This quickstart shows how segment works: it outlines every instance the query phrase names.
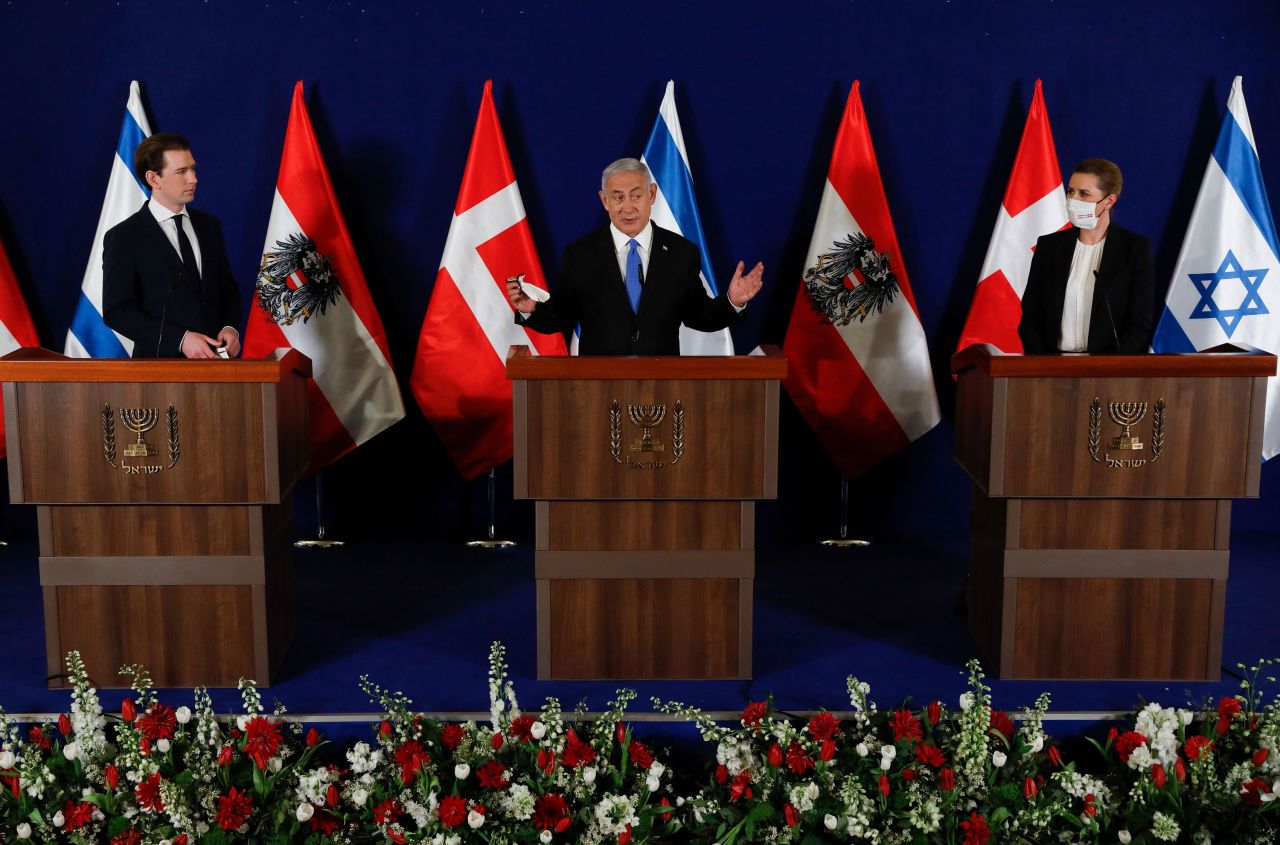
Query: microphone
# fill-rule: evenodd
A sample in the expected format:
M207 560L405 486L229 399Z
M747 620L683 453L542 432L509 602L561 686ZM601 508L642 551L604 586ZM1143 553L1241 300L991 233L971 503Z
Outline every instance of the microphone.
M155 353L155 357L159 359L165 325L165 321L167 313L167 304L172 292L183 275L181 269L171 282L163 301L160 320L160 324Z
M1112 312L1109 303L1109 297L1106 287L1101 287L1100 291L1102 295L1109 323L1115 343L1117 353L1121 352L1119 338ZM1099 279L1098 270L1093 270L1096 288L1098 285Z

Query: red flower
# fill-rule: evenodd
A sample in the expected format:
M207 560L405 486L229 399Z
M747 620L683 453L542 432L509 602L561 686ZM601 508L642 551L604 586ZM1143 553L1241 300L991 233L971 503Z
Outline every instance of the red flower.
M29 732L28 737L31 742L41 748L47 750L51 748L51 741L44 733L42 729L38 726L33 726Z
M59 732L64 736L69 735L72 731L72 725L69 717L65 714L60 714L58 717L57 724Z
M882 773L879 777L879 789L883 797L888 797L890 793L890 782L886 774Z
M1191 761L1196 761L1200 759L1202 755L1213 751L1213 742L1207 737L1196 735L1187 739L1185 743L1184 749L1187 759Z
M389 799L382 802L375 807L373 813L373 817L375 824L382 828L386 828L397 822L403 812L403 809L399 802L393 799Z
M566 745L562 757L563 765L570 768L592 763L596 757L596 752L592 745L579 739L574 729L570 728L567 732Z
M753 793L750 787L751 777L749 770L743 770L734 779L730 787L730 798L731 802L735 802L745 796L748 800L753 797Z
M135 788L135 795L142 810L159 813L164 811L164 806L160 792L160 785L162 781L160 773L156 772L138 784Z
M145 737L139 737L139 749L142 756L146 757L150 755L151 751L151 742Z
M660 812L656 815L664 821L669 821L673 814L672 810L665 812ZM659 801L659 805L663 807L671 807L671 802L666 796L662 796Z
M230 831L238 829L246 823L253 811L252 799L248 794L238 792L236 788L232 787L227 796L218 796L217 801L218 807L216 815L216 821L222 829Z
M317 810L310 819L310 831L317 832L325 836L329 836L341 829L342 825L340 821L332 814L323 810Z
M941 705L939 701L935 700L930 702L927 708L927 718L930 724L935 726L939 723L941 715Z
M1107 736L1107 743L1113 743L1118 735L1118 729L1114 726L1109 729Z
M922 723L908 710L900 710L895 712L891 722L895 740L906 740L913 743L923 740Z
M776 768L782 764L783 760L783 754L781 748L777 743L772 743L768 751L767 757L769 765Z
M916 779L917 773L915 769L910 767L905 767L902 772L902 777L905 782L910 782Z
M749 727L758 732L761 730L761 721L768 713L769 706L767 702L751 702L744 709L741 716L741 720L745 727Z
M1047 756L1051 764L1057 768L1062 767L1063 761L1061 754L1057 747L1052 745L1048 747Z
M1032 801L1036 798L1038 790L1037 781L1032 777L1027 777L1024 781L1023 788L1024 796L1028 801Z
M1128 731L1116 737L1115 746L1117 754L1122 762L1127 762L1134 749L1138 747L1146 744L1146 738L1141 734L1135 731Z
M835 756L836 750L836 742L832 739L826 739L822 741L819 751L819 757L823 762L828 762Z
M384 720L380 723L379 730L379 734L385 737L390 737L393 731L393 727L389 721Z
M797 826L799 822L799 816L798 812L792 803L788 802L784 807L784 815L787 825L793 828Z
M962 845L986 845L990 838L990 830L985 818L973 811L969 820L959 823L966 833Z
M325 805L329 807L333 807L337 805L340 796L336 784L330 783L326 791Z
M787 764L791 771L797 775L802 775L809 769L813 767L813 761L804 751L796 741L792 741L789 746L786 755Z
M407 840L405 838L402 831L394 828L386 831L387 837L396 845L406 845Z
M1174 768L1175 776L1180 783L1186 780L1186 767L1181 757L1175 758Z
M556 763L556 756L554 752L546 749L539 749L537 761L538 768L549 774L554 770Z
M811 736L817 741L828 740L840 734L839 722L831 713L822 712L812 718L809 722L807 728Z
M172 845L188 845L188 837L186 833L181 833L176 836L172 841Z
M1269 754L1269 750L1265 748L1261 748L1253 754L1252 761L1254 766L1260 767L1267 761Z
M632 836L632 828L630 824L625 826L624 831L617 836L618 845L628 845Z
M496 732L491 735L490 740L491 747L494 751L501 749L504 742L503 734L499 732Z
M119 772L117 766L110 764L104 768L104 780L109 790L113 791L117 788L119 781Z
M232 764L233 759L233 750L231 745L224 745L220 751L217 760L218 765L224 768Z
M132 828L129 829L119 834L110 840L111 845L141 845L143 840L141 834Z
M1255 778L1242 783L1240 792L1241 796L1241 802L1246 806L1256 808L1261 806L1262 802L1261 795L1270 792L1270 785L1263 781Z
M1151 779L1156 788L1161 789L1166 785L1167 777L1164 767L1161 764L1157 763L1151 767Z
M512 721L507 729L507 733L522 742L528 743L533 741L531 730L533 724L537 721L536 718L530 715L521 715Z
M310 728L306 736L306 743L307 747L313 747L321 741L321 736L317 730L313 728Z
M172 739L175 733L176 725L176 718L174 709L158 703L153 705L137 720L136 727L141 734L151 742L155 742L162 738L167 739Z
M939 786L944 791L950 791L954 788L955 780L954 773L951 768L942 768L939 773Z
M1233 716L1242 711L1242 706L1238 699L1231 697L1225 697L1220 700L1217 709L1219 718L1217 726L1217 733L1221 735L1227 733Z
M717 784L722 785L726 783L729 777L727 767L719 763L714 771L714 778Z
M533 816L533 821L538 830L551 830L562 833L567 828L570 821L567 803L562 796L552 793L548 793L536 798Z
M446 829L451 829L460 825L465 821L467 814L466 804L465 800L457 796L447 796L441 799L438 810L440 820Z
M94 809L94 805L87 803L67 800L62 810L65 821L64 830L68 832L74 831L87 825L92 821L92 813Z
M133 722L136 717L136 708L131 698L126 698L122 701L121 708L121 717L124 722L129 723Z
M265 770L270 759L275 753L281 741L281 732L279 726L264 717L256 716L249 720L246 726L243 752L252 759L257 767L261 770Z
M1005 711L992 710L989 723L989 733L998 733L1003 736L1006 740L1011 739L1014 733L1015 729L1013 721Z
M496 760L491 760L477 770L477 777L481 787L492 789L505 789L509 782L505 776L505 767Z
M443 725L441 732L441 740L443 745L451 752L455 750L465 736L465 730L460 724L454 723Z
M653 758L652 754L643 743L633 739L629 744L628 749L629 760L641 770L646 770L653 764Z
M1091 817L1096 816L1098 812L1097 801L1094 794L1090 793L1083 797L1083 811L1086 816Z
M935 746L927 744L922 744L915 749L915 756L917 760L934 768L940 768L946 763L945 756L941 750Z
M623 745L626 741L627 728L625 722L619 721L615 726L615 739L618 745Z
M428 755L418 741L412 740L401 745L393 755L393 761L401 767L401 779L404 784L410 784L430 759Z

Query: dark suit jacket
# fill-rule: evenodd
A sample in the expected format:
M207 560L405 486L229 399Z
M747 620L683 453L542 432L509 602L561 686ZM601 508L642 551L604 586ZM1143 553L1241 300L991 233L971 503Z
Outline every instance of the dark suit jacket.
M232 276L218 219L195 209L187 208L200 247L202 270L200 281L184 271L181 259L145 203L140 210L108 231L104 237L103 268L103 314L106 325L135 342L134 357L181 357L180 342L187 329L214 338L225 325L240 329L241 310L240 291Z
M700 254L696 245L678 235L654 225L651 252L642 290L638 314L632 312L609 228L598 230L569 245L565 250L560 277L549 300L540 304L523 321L517 313L516 321L540 333L572 332L580 324L579 351L581 355L678 355L680 323L701 331L717 331L734 323L739 316L723 292L715 298L708 297L700 279Z
M1095 283L1087 346L1087 353L1107 353L1142 354L1149 350L1153 325L1153 278L1151 245L1147 238L1111 223L1108 229ZM1026 354L1057 354L1068 277L1079 230L1073 228L1042 236L1038 240L1022 302L1022 316L1018 331Z

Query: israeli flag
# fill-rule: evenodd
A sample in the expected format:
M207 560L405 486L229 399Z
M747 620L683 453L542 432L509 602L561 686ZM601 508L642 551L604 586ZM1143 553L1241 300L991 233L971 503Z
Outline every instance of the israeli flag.
M1242 77L1234 78L1224 121L1204 177L1151 346L1154 352L1190 352L1208 349L1228 342L1248 345L1273 353L1280 353L1280 243L1263 181L1257 150L1242 90ZM1263 446L1264 461L1280 452L1280 382L1273 376L1268 385Z
M701 254L701 281L709 296L718 296L718 290L708 254L694 194L692 177L674 97L674 81L668 81L658 116L642 157L657 185L657 195L650 219L656 224L679 234L698 246ZM733 339L728 329L715 332L700 332L682 325L680 331L680 350L682 355L734 355Z
M138 180L133 171L133 154L139 143L152 133L142 106L139 83L132 80L121 132L114 154L105 198L83 280L81 294L66 338L64 355L78 358L116 358L131 357L134 342L107 327L103 320L102 310L103 268L102 264L103 238L107 231L137 211L150 196L146 185Z

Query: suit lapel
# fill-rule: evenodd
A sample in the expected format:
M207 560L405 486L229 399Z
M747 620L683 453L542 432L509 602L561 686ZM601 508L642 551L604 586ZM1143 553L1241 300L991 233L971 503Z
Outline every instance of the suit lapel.
M666 276L668 263L670 258L668 247L668 232L653 224L653 236L650 247L649 261L641 296L641 310L645 307L646 303L658 295L650 290Z
M1060 322L1065 302L1065 295L1077 238L1076 229L1065 230L1070 233L1070 237L1064 236L1054 241L1056 251L1051 257L1053 262L1051 278L1055 285L1053 292L1055 308L1050 312L1059 315ZM1058 328L1054 327L1054 338Z
M159 254L164 256L163 260L170 264L174 271L181 271L183 267L181 258L147 205L145 205L139 213L142 218L142 226L153 243L153 247Z

